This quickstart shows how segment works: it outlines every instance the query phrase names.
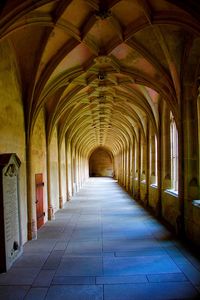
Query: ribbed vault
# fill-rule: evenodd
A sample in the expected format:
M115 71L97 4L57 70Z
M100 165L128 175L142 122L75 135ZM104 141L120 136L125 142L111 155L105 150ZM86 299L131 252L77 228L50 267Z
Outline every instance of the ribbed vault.
M1 12L0 37L7 39L11 42L18 61L28 130L27 135L27 141L31 137L36 119L41 109L45 109L46 116L47 140L49 144L54 128L58 128L58 141L60 146L65 137L85 153L88 158L93 150L100 146L105 147L115 154L126 148L133 139L137 140L138 129L145 138L147 123L150 123L156 135L159 124L159 103L165 101L174 115L178 125L179 113L178 105L181 101L180 86L180 80L182 72L182 61L190 44L191 36L200 33L200 24L195 13L197 4L187 6L187 1L148 0L110 0L104 1L92 0L54 1L48 0L28 1L18 0L16 1L7 1Z

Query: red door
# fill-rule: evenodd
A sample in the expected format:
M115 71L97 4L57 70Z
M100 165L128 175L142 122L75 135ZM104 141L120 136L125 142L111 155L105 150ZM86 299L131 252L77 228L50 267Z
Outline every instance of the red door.
M43 188L44 184L43 179L43 174L37 174L35 175L36 189L36 205L37 223L37 229L39 229L44 223L44 216L45 214L43 210Z

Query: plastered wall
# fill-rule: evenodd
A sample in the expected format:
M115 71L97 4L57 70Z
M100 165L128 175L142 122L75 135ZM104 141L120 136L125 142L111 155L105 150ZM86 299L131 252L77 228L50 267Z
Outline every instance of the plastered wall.
M10 44L6 41L1 43L0 48L0 153L16 153L19 158L21 162L19 177L20 201L20 210L22 229L22 242L26 241L27 237L27 215L26 192L26 169L25 146L25 137L24 116L20 84L20 80L15 60L14 53Z
M36 191L35 186L35 174L37 174L42 173L43 175L44 188L43 189L43 203L44 207L45 217L44 221L47 221L48 212L47 195L47 172L46 174L47 166L47 159L46 146L45 119L44 112L45 111L41 110L37 118L34 128L32 138L32 152L31 150L32 156L32 197L33 201L36 200L35 191ZM36 206L35 208L35 213L36 211Z

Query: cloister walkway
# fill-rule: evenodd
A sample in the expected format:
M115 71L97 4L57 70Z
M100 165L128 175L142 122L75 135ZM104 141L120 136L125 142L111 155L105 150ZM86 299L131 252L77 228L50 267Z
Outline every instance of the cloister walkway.
M45 224L38 232L38 239L25 244L23 255L14 265L8 273L0 275L0 299L13 300L23 299L30 300L40 300L44 299L51 300L94 300L173 299L200 299L200 261L181 245L181 243L174 239L165 227L159 223L133 200L114 180L107 178L90 178L85 186L71 201L67 203L64 209L56 213L56 219Z

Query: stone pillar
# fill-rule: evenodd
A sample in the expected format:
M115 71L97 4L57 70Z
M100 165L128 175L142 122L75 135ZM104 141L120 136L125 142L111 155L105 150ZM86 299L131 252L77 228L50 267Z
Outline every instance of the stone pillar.
M35 186L33 186L33 178L34 174L32 174L32 153L31 136L28 141L27 144L26 152L27 151L26 155L27 159L27 200L28 220L28 240L36 239L37 237L37 230L36 213L35 202L33 198L33 188L35 188Z
M140 190L141 174L141 131L139 128L138 137L138 146L137 144L138 148L137 146L138 160L138 184L137 195L137 199L140 200Z
M77 193L79 190L79 155L77 151L77 150L76 146L74 151L75 161L75 174L74 178L75 176L74 180L75 184L75 189Z
M160 101L159 104L158 108L159 114L158 133L157 140L157 173L158 179L157 177L158 193L158 200L156 208L156 215L159 217L161 217L162 213L162 189L163 181L162 183L163 175L163 171L164 163L163 165L164 153L163 149L164 145L164 140L163 142L164 136L164 128L162 123L163 115L163 101Z
M76 173L75 167L75 163L74 148L72 144L71 145L71 177L72 193L72 197L75 193L75 171Z
M141 159L140 163L141 167L140 165L141 171L141 180L146 180L146 153L147 155L146 150L146 140L145 142L144 137L141 137L141 145L140 147Z
M146 198L145 196L146 203L145 203L148 207L149 203L149 193L150 177L150 137L149 139L150 133L150 128L149 121L147 118L146 123Z
M185 93L183 109L182 114L183 123L182 132L182 142L184 146L183 153L184 160L180 161L184 167L184 178L183 175L183 170L179 168L180 175L182 178L182 187L179 181L179 189L181 189L183 194L182 198L184 198L180 204L180 210L182 217L182 223L184 223L184 228L188 237L192 236L193 240L199 243L200 236L199 231L199 221L197 217L195 217L195 208L192 203L193 200L199 199L199 148L197 142L199 136L198 117L197 105L198 97L200 97L200 87L198 90L198 94L194 96L193 89L193 84L189 85L184 84ZM181 149L178 150L181 151Z
M53 220L55 216L54 215L54 209L52 204L51 193L51 168L50 161L51 163L50 150L50 145L51 144L47 143L47 189L48 205L48 220Z
M126 189L129 193L130 176L130 144L127 145L126 156Z
M135 151L136 147L135 146L136 142L134 137L132 145L132 188L131 192L134 197L135 195L135 183L134 185L136 173L135 158L136 154Z
M123 149L122 152L122 162L123 160L122 166L122 170L123 182L123 186L125 186L126 180L126 171L125 156L125 149Z
M133 145L132 141L130 141L129 152L129 191L132 196L133 186Z
M65 137L65 142L66 158L66 185L67 197L67 201L71 200L71 195L72 197L71 191L72 193L71 186L71 153L70 144L67 137Z
M156 169L155 155L156 151L155 146L155 133L153 132L152 125L150 128L150 142L149 140L150 144L149 146L150 150L150 167L149 165L150 169L150 184L154 184L156 180L155 175L156 177L156 172L155 167Z
M62 188L62 166L61 155L62 147L59 147L59 144L58 147L58 170L59 168L58 172L59 188L59 208L62 209L63 207L63 203Z
M170 143L170 113L169 109L165 106L162 115L162 131L163 135L162 140L162 147L163 153L162 151L163 166L162 171L163 169L163 180L162 189L167 189L171 188L171 162Z
M78 164L78 189L79 191L82 185L81 172L81 158L79 150L77 149Z

